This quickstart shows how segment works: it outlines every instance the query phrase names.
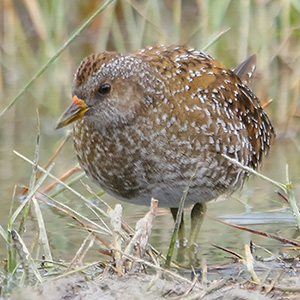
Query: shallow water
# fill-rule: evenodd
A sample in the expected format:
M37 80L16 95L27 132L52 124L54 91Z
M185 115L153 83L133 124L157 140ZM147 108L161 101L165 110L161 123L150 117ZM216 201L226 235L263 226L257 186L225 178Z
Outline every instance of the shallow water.
M277 194L278 188L259 178L252 176L244 185L242 190L235 193L223 201L213 201L208 204L207 216L204 220L198 240L198 248L193 260L194 265L199 265L204 257L209 265L227 263L231 261L228 254L212 246L214 244L230 249L244 256L244 244L249 244L250 240L276 254L283 252L283 245L277 241L259 236L227 226L218 222L214 218L219 218L225 221L246 226L263 231L271 232L289 238L296 237L296 224L290 211L286 209L287 205ZM24 137L11 139L4 135L1 139L8 142L1 144L0 153L0 188L2 195L0 205L0 224L6 229L13 191L15 184L28 185L31 173L31 167L12 153L13 148L32 159L36 134L33 130L27 130L26 145L24 147ZM85 231L72 228L77 225L71 218L55 211L43 203L41 206L54 258L69 260L73 257L86 236ZM285 182L286 176L286 164L289 164L289 171L296 197L297 199L300 190L299 171L299 152L296 146L297 142L288 139L283 142L279 140L272 148L269 156L264 162L262 173L278 181ZM168 209L159 208L151 238L151 244L163 254L167 253L170 238L173 228L173 220ZM63 131L54 131L52 126L46 125L42 123L40 153L41 165L44 165L50 155L57 146L63 135ZM105 194L103 197L113 208L116 203L121 203L123 207L123 217L133 228L136 222L148 212L148 207L133 205L115 200ZM52 173L59 176L75 165L76 160L70 139L57 158ZM91 213L82 201L70 193L65 192L57 198L78 211L93 218ZM37 227L34 216L30 215L24 240L29 244L36 237ZM99 259L99 244L95 243L94 247L90 250L87 260L92 261ZM4 242L0 238L0 259L3 260L6 256ZM185 215L186 231L189 232L189 209L185 209ZM87 195L89 195L78 181L74 188ZM95 191L100 190L85 177L84 182L89 183ZM34 128L35 120L29 120L27 124L28 128ZM254 253L266 257L271 255L261 251ZM14 209L19 205L18 199L14 204ZM183 261L184 264L190 264L189 259ZM51 120L49 124L54 124L56 120ZM17 194L21 192L22 188L18 188ZM47 180L48 184L52 180Z

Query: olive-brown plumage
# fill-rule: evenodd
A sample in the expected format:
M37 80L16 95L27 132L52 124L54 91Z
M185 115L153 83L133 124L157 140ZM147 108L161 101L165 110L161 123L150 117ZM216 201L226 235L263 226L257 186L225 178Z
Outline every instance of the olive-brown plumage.
M73 103L59 122L58 128L76 120L73 129L75 150L80 164L88 176L108 193L119 199L139 204L148 204L152 196L158 199L161 206L178 207L182 193L191 178L186 204L203 203L213 199L224 193L231 192L241 186L247 174L241 169L230 163L222 154L236 159L245 166L256 168L261 164L263 156L267 154L271 143L274 138L274 130L257 97L238 77L240 70L231 71L206 54L190 48L179 46L160 46L146 48L127 55L114 52L106 52L91 55L83 60L76 73L73 88Z

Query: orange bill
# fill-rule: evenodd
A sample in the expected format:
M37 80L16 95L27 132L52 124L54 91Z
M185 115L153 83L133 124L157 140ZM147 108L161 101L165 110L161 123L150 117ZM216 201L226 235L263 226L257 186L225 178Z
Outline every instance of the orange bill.
M58 129L63 127L83 117L85 113L89 108L88 107L83 100L79 99L76 95L72 98L73 102L67 109L59 119L54 129Z

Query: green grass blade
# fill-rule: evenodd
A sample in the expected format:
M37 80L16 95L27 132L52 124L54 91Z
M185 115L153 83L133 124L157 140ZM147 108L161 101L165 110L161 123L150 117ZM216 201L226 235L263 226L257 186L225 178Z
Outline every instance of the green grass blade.
M82 24L74 33L58 50L53 57L50 58L41 68L31 79L19 92L12 100L3 110L0 114L0 119L19 99L24 93L33 83L38 78L43 74L48 67L56 61L56 60L61 54L73 41L95 18L99 14L112 2L115 0L108 0L91 15L87 20L87 21Z

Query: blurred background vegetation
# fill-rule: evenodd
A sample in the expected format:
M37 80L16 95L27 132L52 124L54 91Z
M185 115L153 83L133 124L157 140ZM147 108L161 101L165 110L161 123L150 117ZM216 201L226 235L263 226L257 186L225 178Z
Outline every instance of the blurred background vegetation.
M6 116L1 121L1 138L7 134L20 138L25 136L23 125L18 121L24 118L24 114L32 120L37 107L44 118L42 123L49 122L49 131L56 119L69 102L72 79L77 66L83 57L91 53L106 50L114 50L128 52L147 45L164 44L186 44L205 51L232 68L251 54L257 53L258 57L255 90L263 103L272 98L274 103L267 109L272 120L280 130L297 127L297 119L300 115L299 104L300 94L299 90L300 78L300 2L296 0L284 0L280 1L264 0L120 0L112 2L74 42L64 52L58 60L34 84ZM57 0L0 0L0 35L1 41L0 64L0 110L4 108L15 94L23 87L44 62L49 59L66 40L103 1ZM12 117L14 122L8 122Z
M147 45L166 44L186 44L206 52L216 58L229 68L233 68L254 52L258 55L256 76L253 89L263 103L273 98L273 102L265 109L277 130L277 144L293 143L292 151L283 149L273 158L273 162L283 161L280 166L272 166L274 176L280 179L285 178L285 163L291 164L292 177L299 183L299 156L300 144L296 134L299 128L300 105L300 0L294 0L115 0L84 30L62 54L0 119L0 191L4 200L0 200L0 223L4 224L7 218L14 185L18 183L27 184L31 171L31 167L12 154L15 148L27 157L33 157L37 130L37 108L40 114L42 139L40 158L41 164L47 160L51 153L57 146L65 131L54 131L56 120L69 104L71 100L71 87L74 74L82 58L93 52L108 50L128 52ZM72 34L105 1L59 0L0 0L0 113L48 59L50 59ZM54 174L61 174L76 163L76 158L70 142L56 163ZM284 152L291 152L288 158L283 157Z

